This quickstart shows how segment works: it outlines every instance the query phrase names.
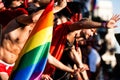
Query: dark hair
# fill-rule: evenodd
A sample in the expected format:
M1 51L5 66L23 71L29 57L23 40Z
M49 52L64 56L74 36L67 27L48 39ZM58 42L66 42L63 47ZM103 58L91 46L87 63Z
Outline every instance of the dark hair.
M12 0L2 0L4 4L5 7L8 8L9 8L9 7L12 2Z
M67 6L71 11L73 13L80 13L81 11L81 9L82 7L80 2L69 2L68 1Z
M77 2L68 2L66 7L64 9L57 13L58 17L59 16L63 15L70 18L72 16L76 13L81 13L81 3Z

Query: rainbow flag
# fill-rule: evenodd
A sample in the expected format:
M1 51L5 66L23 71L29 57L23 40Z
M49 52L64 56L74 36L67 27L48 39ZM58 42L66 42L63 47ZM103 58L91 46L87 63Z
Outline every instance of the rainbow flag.
M50 46L51 44L52 37L53 25L53 17L54 19L53 10L54 0L52 0L48 5L43 13L36 24L36 25L29 37L23 49L22 50L20 55L17 61L16 61L14 69L10 77L10 80L40 80L41 75L43 72L46 65L48 55Z

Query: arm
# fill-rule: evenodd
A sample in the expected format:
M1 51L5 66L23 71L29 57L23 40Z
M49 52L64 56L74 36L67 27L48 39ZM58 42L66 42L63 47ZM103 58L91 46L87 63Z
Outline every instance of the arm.
M82 62L82 54L80 48L77 49L77 52L74 45L71 49L70 56L73 61L74 61L77 66L77 67L81 69L81 72L85 70L89 70L88 66L84 65Z
M43 9L41 10L40 10L30 15L24 15L26 14L22 15L21 15L16 18L17 22L24 24L28 25L26 24L28 24L37 22L42 13L43 13L44 9Z
M59 0L58 5L54 7L54 13L57 13L58 12L67 6L67 0Z
M82 19L78 22L76 22L69 26L70 30L72 31L82 29L98 28L102 27L109 28L115 28L116 26L115 27L116 22L120 20L120 15L114 15L109 21L103 24L104 23L96 22L91 20L86 18L87 19Z
M37 22L42 13L43 13L44 9L42 9L30 15L25 15L25 14L20 16L16 18L18 22L25 24L29 24L35 22L33 23ZM58 12L64 8L65 8L67 4L66 0L60 0L59 4L54 7L53 12L53 13L57 13Z
M82 59L81 52L77 52L79 51L78 48L76 52L76 50L74 44L71 49L70 54L71 59L75 62L76 65L77 63L77 67L82 68L83 66Z
M82 76L84 80L89 80L88 75L86 70L90 70L89 69L87 64L83 64L82 62L82 65L85 70L82 72L81 73ZM80 48L78 48L78 52L81 58L82 59L82 53ZM80 65L79 64L79 66L80 66ZM82 60L81 60L81 61L82 61Z
M81 74L84 80L88 80L88 76L86 70L90 69L88 67L88 66L82 63L82 56L81 49L78 47L76 51L74 46L73 48L72 46L71 52L72 50L72 55L70 52L72 60L74 60L76 64L76 68L80 68L81 70ZM78 71L76 74L79 78L80 75Z
M48 56L48 63L64 71L70 72L73 73L74 71L74 70L66 66L59 61L50 54Z

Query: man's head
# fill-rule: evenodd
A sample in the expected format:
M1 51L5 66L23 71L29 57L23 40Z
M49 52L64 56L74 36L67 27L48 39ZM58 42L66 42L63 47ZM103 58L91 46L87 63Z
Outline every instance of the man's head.
M90 37L94 36L95 33L96 35L96 29L92 28L90 29L83 29L82 31L85 36L86 40L87 39Z
M77 40L79 44L82 45L86 45L86 43L90 42L90 44L93 40L93 38L96 33L96 29L92 28L90 29L85 29L77 30L76 33L76 42Z

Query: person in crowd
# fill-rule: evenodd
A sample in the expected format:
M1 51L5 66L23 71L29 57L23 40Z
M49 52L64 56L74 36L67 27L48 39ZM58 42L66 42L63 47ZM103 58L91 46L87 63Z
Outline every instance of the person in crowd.
M89 75L90 80L98 80L98 78L100 70L100 64L101 66L100 62L101 64L101 58L98 52L95 48L93 48L92 44L95 44L93 43L89 41L90 42L85 43L87 44L88 52L89 50L88 57L88 62L90 70L90 77Z
M29 36L29 35L32 30L34 26L36 21L38 20L40 15L41 15L44 10L39 10L39 11L31 15L28 15L24 14L17 17L10 21L4 29L3 28L2 35L2 42L1 42L2 44L0 46L0 69L1 67L0 72L0 77L3 79L8 78L8 74L9 76L16 60L18 57L18 56L26 41ZM59 6L59 10L60 10L66 6L66 0L62 0L60 5L57 6L57 10L55 10L56 8L54 10L55 12L58 11L58 6ZM58 62L53 59L52 60L50 59L47 61L50 62L52 61L58 64ZM67 68L67 71L72 72L74 72L74 70L69 68ZM49 54L50 58L54 58L55 57L51 57ZM64 69L64 67L60 68L63 69ZM12 49L11 47L12 45ZM7 70L6 68L7 66ZM17 31L19 32L16 32ZM17 35L14 35L15 34ZM5 76L7 77L4 77Z
M12 20L7 24L2 33L2 44L0 46L0 61L1 65L4 70L2 72L2 68L0 72L0 75L1 79L6 80L4 79L2 78L7 78L7 80L9 76L13 66L14 66L14 64L16 60L19 56L19 54L24 45L26 41L29 36L30 33L34 27L34 26L36 22L39 18L39 17L42 13L45 10L43 9L44 10L39 10L39 11L29 16L29 15L24 14L17 17ZM101 23L93 22L92 22L88 20L81 20L75 23L70 25L69 23L69 27L66 27L71 31L72 31L84 28L90 28L92 27L97 28L101 27ZM107 24L107 26L103 26L109 28L114 28L115 23L119 20L119 16L118 15L114 15L116 16L113 16ZM56 64L57 60L55 58L50 55L49 54L48 61L48 62L52 62L50 61L54 62L49 64L53 64L60 68L61 67L62 70L63 68L63 66L60 66L59 63ZM63 0L62 5L64 6L59 6L60 9L65 7L66 5L66 0ZM68 68L68 66L66 71L73 72L74 72L74 70L70 68ZM54 58L56 61L50 60L52 59L50 58ZM88 25L92 24L91 25L93 26L88 27ZM95 27L94 24L97 24ZM53 39L56 38L55 36ZM58 7L57 10L58 12ZM58 30L57 32L59 32ZM11 47L12 45L12 49ZM55 9L54 10L55 12ZM17 35L14 35L15 34ZM51 55L51 52L50 53ZM11 70L8 70L9 69Z
M28 12L23 8L18 8L18 6L22 5L21 1L23 0L10 0L5 2L0 2L2 3L2 7L0 9L0 23L2 26L3 29L8 23L10 21L16 17L23 14L28 14Z
M119 20L119 15L117 15L113 16L110 20L110 24L109 25L109 20L107 24L95 22L93 22L89 19L81 19L80 21L74 22L69 21L65 22L62 24L60 22L60 25L56 25L58 26L54 27L53 36L52 43L50 48L50 52L53 56L59 60L60 60L62 55L63 55L63 50L64 52L65 45L67 42L68 41L72 44L73 44L75 39L74 40L76 32L78 31L75 31L81 29L85 28L83 29L94 28L99 28L104 26L104 27L106 26L108 28L112 27L111 28L114 26L115 27L114 19L117 18L115 19ZM55 69L54 67L49 65L48 63L45 69L44 73L49 75L52 76L53 76ZM68 17L66 20L70 20ZM68 7L67 8L68 10Z
M82 62L81 58L82 60L82 56L81 53L80 48L76 46L77 42L76 44L76 40L74 40L74 44L69 43L69 41L66 42L65 48L63 52L63 54L60 60L61 62L70 67L75 68L79 67L83 68L81 67L88 69L87 67L83 66ZM59 12L58 12L56 16L59 17L55 20L57 20L57 24L55 25L58 25L66 22L69 21L73 22L78 21L83 17L79 14L82 14L80 13L81 9L80 3L76 2L68 2L67 7ZM74 74L72 78L71 75L71 74L61 70L57 69L55 72L54 76L53 74L53 79L55 79L55 80L59 78L59 79L64 80L69 79L73 78L72 79L76 78L76 80L78 79L78 80L82 77L80 77L81 75L79 74L81 73L77 73L75 76ZM81 71L82 75L83 73L84 75L81 76L85 77L82 79L88 79L87 74L85 75L85 72L84 70L82 73ZM77 34L72 34L75 35L79 34L79 31L76 31ZM67 60L66 58L67 56ZM70 12L72 13L69 13ZM78 36L79 38L79 35Z
M67 41L65 47L65 49L64 50L61 58L60 61L66 65L74 69L80 68L84 68L86 69L80 73L79 72L73 75L64 71L57 69L54 74L53 77L53 79L57 80L55 79L66 80L82 80L82 78L87 80L88 78L87 73L84 71L87 70L89 70L88 65L87 67L84 63L83 65L82 59L82 55L80 47L79 48L77 42L79 38L79 35L78 37L74 37L76 38L73 44L72 44Z
M83 80L85 79L86 80L87 79L87 80L90 79L90 80L95 80L93 78L91 79L92 73L88 73L90 71L91 72L91 70L93 70L93 67L96 67L94 69L96 76L95 75L93 75L94 78L97 78L98 75L97 74L99 74L99 69L100 69L100 56L99 56L99 53L97 52L96 46L97 46L97 38L95 36L97 36L97 33L95 28L91 28L91 29L82 29L81 34L80 35L82 36L80 38L78 37L78 40L77 40L78 45L81 48L82 56L83 58L82 59L83 59L83 63L88 65L89 68L89 70L87 70L87 76L88 76L88 78L85 77ZM92 56L92 57L95 57L95 58L91 58L91 56L92 54L96 54L98 56L98 60L95 60L96 59L96 56L94 55L94 56ZM95 64L93 67L91 67L91 64ZM96 63L94 61L97 61L97 66ZM94 59L93 61L92 59ZM83 49L83 48L85 48ZM86 49L84 50L84 49ZM86 56L84 57L84 56ZM87 58L85 59L85 58ZM98 68L96 69L96 68ZM98 73L96 74L96 73Z

